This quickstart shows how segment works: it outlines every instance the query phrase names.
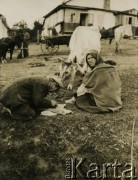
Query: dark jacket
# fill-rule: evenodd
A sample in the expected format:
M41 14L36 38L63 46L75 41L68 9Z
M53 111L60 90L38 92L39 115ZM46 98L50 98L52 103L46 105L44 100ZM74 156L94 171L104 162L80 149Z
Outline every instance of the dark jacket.
M0 101L3 105L11 110L23 104L28 104L32 107L39 108L46 108L51 106L51 101L44 98L49 94L48 78L39 76L35 76L33 77L21 78L9 84L5 87L1 93L0 97Z

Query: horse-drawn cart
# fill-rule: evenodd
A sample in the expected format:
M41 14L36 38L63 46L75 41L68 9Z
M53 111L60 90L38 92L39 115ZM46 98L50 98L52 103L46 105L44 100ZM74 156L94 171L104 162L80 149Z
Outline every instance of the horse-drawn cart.
M44 54L52 54L56 53L59 49L59 46L62 45L69 45L69 40L70 42L71 35L60 35L58 36L47 37L43 36L41 39L41 49Z

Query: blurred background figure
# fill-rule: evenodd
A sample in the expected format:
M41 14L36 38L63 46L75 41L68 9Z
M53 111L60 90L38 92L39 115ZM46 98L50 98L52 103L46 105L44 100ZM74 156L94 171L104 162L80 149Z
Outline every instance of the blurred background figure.
M24 58L29 57L29 51L28 47L29 45L30 35L25 29L23 32L24 37L23 46L23 54Z

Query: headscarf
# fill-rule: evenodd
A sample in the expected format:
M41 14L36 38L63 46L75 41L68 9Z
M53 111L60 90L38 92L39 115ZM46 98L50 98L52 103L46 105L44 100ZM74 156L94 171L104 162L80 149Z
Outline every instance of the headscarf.
M85 59L88 66L91 68L87 60L88 55L92 55L92 56L96 61L95 66L99 64L104 62L104 61L100 54L95 50L89 50L86 54L86 59Z
M84 56L84 61L85 59L83 68L84 74L91 71L92 69L99 64L104 62L104 61L98 52L99 51L93 50L92 49L87 51L86 52ZM92 56L96 61L95 66L91 67L90 67L88 62L87 61L87 56L91 54Z

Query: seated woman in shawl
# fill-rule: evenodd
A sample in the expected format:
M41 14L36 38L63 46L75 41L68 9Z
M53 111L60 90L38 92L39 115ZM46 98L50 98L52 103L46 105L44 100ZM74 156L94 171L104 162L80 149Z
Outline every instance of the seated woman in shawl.
M86 54L86 68L87 70L85 75L83 78L82 83L78 88L77 92L71 100L66 101L66 103L71 103L74 101L77 107L85 111L93 113L112 112L119 110L122 106L121 97L121 84L120 79L116 70L114 66L107 64L107 61L104 62L102 58L98 53L97 51L93 50L92 50Z

